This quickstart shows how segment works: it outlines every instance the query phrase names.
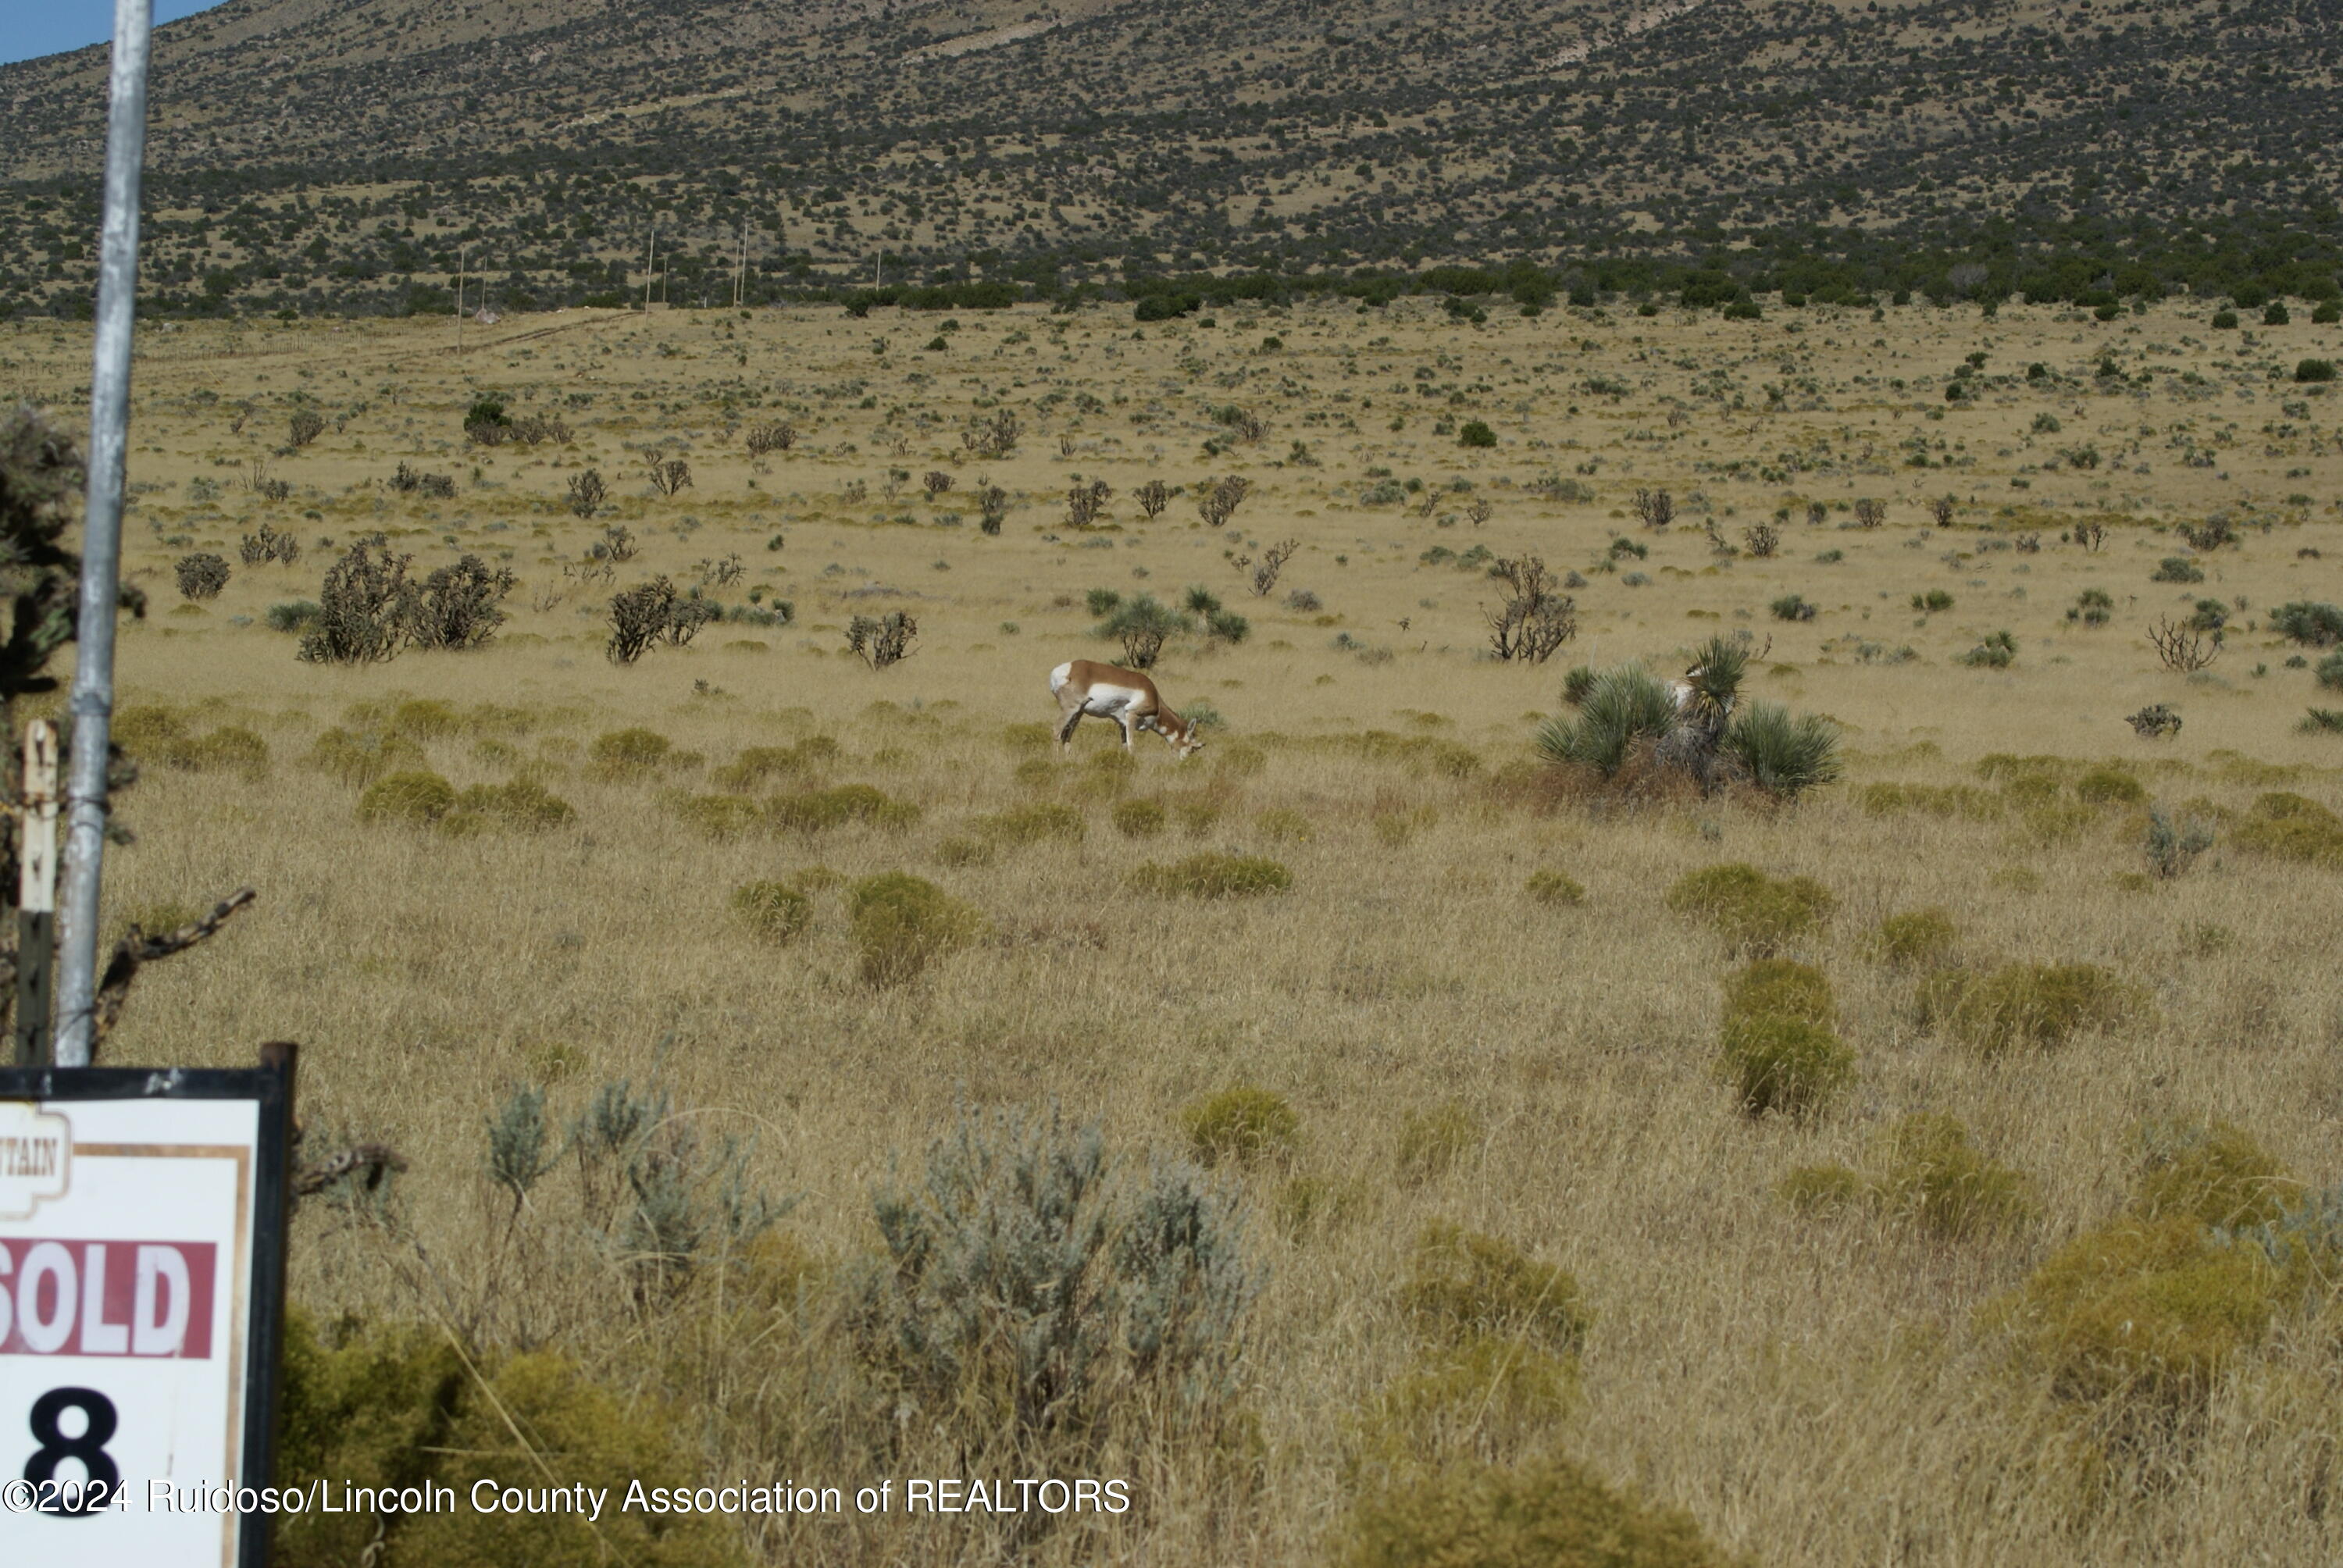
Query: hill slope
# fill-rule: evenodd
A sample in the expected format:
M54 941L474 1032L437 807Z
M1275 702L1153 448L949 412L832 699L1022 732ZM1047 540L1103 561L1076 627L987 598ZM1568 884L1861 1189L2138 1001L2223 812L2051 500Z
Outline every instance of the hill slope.
M236 0L161 32L156 82L154 284L179 309L273 303L397 305L444 284L462 248L490 256L507 298L571 299L637 286L655 229L676 258L672 298L727 297L745 225L754 298L790 283L869 272L883 250L897 278L1021 269L1045 282L1141 270L1683 256L1731 242L1846 261L1875 284L1889 254L1922 246L1939 273L1970 254L1999 290L2022 286L2029 254L2083 253L2082 283L2112 286L2128 256L2165 278L2198 270L2299 290L2296 256L2330 257L2343 101L2333 92L2342 0L2164 5L1986 0L1835 5L1818 0L1475 0L1436 5L1407 0L1076 0L1050 10L997 0L793 6L772 0L472 0L455 7L413 0ZM80 291L105 106L102 48L0 69L0 248L15 309L54 307Z

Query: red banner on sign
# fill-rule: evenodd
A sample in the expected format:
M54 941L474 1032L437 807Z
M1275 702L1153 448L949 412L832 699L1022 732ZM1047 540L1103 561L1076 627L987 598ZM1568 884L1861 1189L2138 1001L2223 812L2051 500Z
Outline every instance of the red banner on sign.
M166 1242L0 1237L0 1355L208 1359L212 1353L212 1312L216 1248L213 1242Z

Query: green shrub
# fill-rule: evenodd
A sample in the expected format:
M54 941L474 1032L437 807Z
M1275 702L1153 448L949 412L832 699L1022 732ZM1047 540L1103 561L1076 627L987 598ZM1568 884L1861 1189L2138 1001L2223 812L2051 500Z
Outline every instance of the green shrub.
M2031 1182L2021 1173L1997 1164L1969 1145L1966 1128L1953 1117L1924 1113L1905 1116L1873 1141L1871 1172L1858 1172L1843 1166L1813 1167L1793 1171L1783 1184L1784 1196L1801 1208L1814 1208L1839 1202L1865 1201L1887 1212L1906 1216L1937 1235L1955 1240L2018 1223L2035 1212Z
M671 800L669 809L682 824L713 839L731 839L758 829L764 818L757 802L748 796L734 794L679 795Z
M2087 964L2041 965L2011 964L1984 974L1956 970L1941 970L1922 983L1918 1000L1923 1024L1944 1026L1970 1047L1991 1057L2020 1045L2052 1050L2077 1032L2112 1028L2139 1012L2146 1003L2139 990L2104 968Z
M1070 843L1081 843L1086 835L1086 824L1081 813L1071 807L1051 803L1037 803L976 819L972 826L986 839L1003 845L1023 845L1051 839Z
M1110 819L1114 829L1125 837L1134 839L1148 839L1159 836L1164 831L1168 822L1168 815L1162 802L1152 799L1127 799L1119 802L1111 809Z
M1555 870L1544 869L1533 873L1524 882L1524 891L1534 901L1552 907L1575 907L1584 902L1585 891L1582 885L1565 874Z
M2343 608L2328 603L2293 600L2271 611L2268 618L2270 629L2297 642L2312 647L2326 647L2343 642Z
M299 599L270 605L266 610L264 619L270 629L281 632L307 632L316 626L322 613L321 606L315 600Z
M1361 1480L1385 1475L1425 1460L1459 1452L1510 1454L1536 1441L1570 1412L1579 1389L1577 1361L1511 1338L1471 1334L1458 1342L1430 1345L1408 1369L1382 1389L1357 1422L1352 1470Z
M1415 1186L1445 1174L1467 1151L1480 1144L1485 1136L1480 1119L1463 1101L1451 1099L1426 1111L1407 1111L1402 1119L1395 1161L1403 1183Z
M775 829L808 833L817 832L859 820L883 829L900 829L916 821L921 813L917 804L893 799L871 785L853 783L773 798L765 808L768 819Z
M1467 421L1460 429L1458 435L1460 445L1469 447L1490 448L1499 444L1496 434L1484 421Z
M733 910L752 934L763 940L778 944L789 942L804 930L811 920L812 900L792 881L759 880L743 884L734 890L729 900Z
M815 736L789 747L752 747L742 749L732 762L715 771L714 783L728 791L750 791L776 779L796 779L817 771L840 755L838 742L827 736Z
M2239 847L2284 859L2301 860L2335 869L2343 869L2343 819L2331 810L2298 794L2282 791L2262 794L2230 836Z
M1402 1299L1412 1315L1426 1332L1456 1342L1473 1336L1501 1336L1535 1343L1555 1353L1576 1354L1593 1319L1574 1279L1560 1268L1534 1261L1507 1241L1434 1221L1422 1233Z
M457 801L458 812L476 814L506 828L528 831L545 830L568 824L577 818L573 806L547 790L539 781L524 779L499 785L474 785L462 791Z
M2294 374L2294 380L2298 383L2318 383L2330 382L2336 379L2336 367L2332 360L2307 357L2298 362Z
M1768 607L1775 618L1795 622L1802 622L1815 619L1819 608L1798 594L1794 593L1775 598Z
M1186 896L1210 899L1253 896L1282 892L1292 887L1291 872L1280 863L1265 858L1204 852L1168 864L1151 862L1141 865L1130 876L1129 884L1134 890L1165 896Z
M2135 805L2144 803L2148 797L2145 786L2133 775L2115 769L2097 768L2086 772L2075 784L2075 792L2078 799L2092 805L2119 804Z
M392 733L333 728L319 734L307 759L307 765L337 778L346 784L364 786L372 783L393 770L418 766L426 760L422 749L412 739Z
M1881 960L1897 966L1937 965L1948 960L1957 938L1957 928L1947 911L1936 906L1888 917L1882 921L1873 940L1873 950Z
M646 728L636 727L602 734L591 743L588 754L595 771L605 778L620 779L639 777L658 771L669 764L673 753L672 743L663 735Z
M1781 705L1755 700L1734 716L1723 737L1720 749L1756 787L1778 797L1794 797L1806 789L1838 779L1842 770L1835 727L1828 720L1815 715L1794 717Z
M2207 1123L2153 1122L2142 1130L2142 1157L2131 1202L2133 1211L2147 1221L2186 1216L2207 1226L2236 1228L2271 1223L2303 1189L2251 1135L2225 1121Z
M985 920L977 910L922 879L902 872L890 872L856 881L849 890L847 904L851 932L860 954L861 975L866 983L880 987L905 982L918 976L933 959L975 940L984 931Z
M2006 629L1992 634L1968 651L1957 657L1956 662L1967 667L2004 668L2015 662L2018 649L2013 635Z
M2209 318L2209 326L2215 330L2225 330L2237 328L2240 323L2236 310L2224 308L2215 312Z
M2322 658L2314 669L2315 678L2319 686L2343 691L2343 650L2338 650Z
M1260 1279L1246 1257L1241 1219L1227 1200L1184 1161L1117 1161L1095 1128L1067 1129L1057 1116L963 1111L954 1130L930 1147L924 1171L873 1199L886 1254L863 1276L845 1323L863 1361L928 1423L974 1463L1012 1473L1091 1473L1117 1436L1214 1446L1238 1411L1246 1321Z
M1726 863L1687 873L1671 887L1664 900L1670 911L1711 924L1735 946L1755 952L1817 929L1835 909L1835 900L1821 884L1804 877L1775 879L1745 863Z
M1338 1568L1730 1568L1735 1560L1708 1543L1690 1514L1613 1490L1569 1460L1549 1454L1513 1469L1462 1461L1364 1491L1345 1523L1335 1552Z
M1988 1159L1968 1145L1968 1130L1953 1117L1920 1115L1904 1117L1880 1136L1872 1186L1876 1202L1893 1211L1906 1211L1929 1231L1954 1240L2016 1224L2035 1211L2030 1184L2024 1174Z
M1284 808L1273 808L1261 813L1255 819L1255 826L1262 835L1272 839L1287 842L1308 842L1313 836L1313 829L1308 818L1299 811Z
M573 1363L552 1354L518 1356L488 1364L484 1377L473 1375L445 1336L428 1328L343 1323L327 1334L297 1307L287 1317L282 1358L277 1483L284 1486L451 1487L465 1496L475 1480L533 1475L530 1485L577 1484L609 1489L614 1504L635 1476L696 1474L703 1460L677 1442L686 1426L595 1383ZM273 1562L356 1565L387 1551L392 1561L468 1568L620 1560L652 1568L717 1568L741 1561L737 1533L719 1519L659 1519L608 1507L597 1527L578 1513L481 1514L464 1507L447 1513L302 1513L277 1517Z
M1594 768L1607 777L1617 774L1638 742L1656 742L1674 728L1679 716L1674 699L1665 682L1638 666L1625 666L1602 673L1588 690L1574 719L1550 719L1538 730L1534 744L1539 754L1549 761Z
M1780 1196L1793 1207L1805 1212L1857 1202L1872 1196L1872 1185L1861 1171L1841 1163L1793 1168L1776 1187Z
M2281 1274L2259 1248L2227 1243L2189 1215L2157 1220L2125 1219L2077 1237L2045 1261L2015 1294L1987 1308L1985 1322L2010 1333L2060 1398L2095 1404L2130 1404L2158 1416L2201 1406L2223 1366L2263 1340L2278 1308Z
M1854 1053L1826 1028L1802 1019L1759 1015L1730 1019L1724 1027L1719 1071L1735 1088L1742 1109L1753 1117L1777 1111L1795 1115L1810 1115L1826 1108L1855 1079Z
M2331 709L2309 706L2297 726L2298 731L2308 734L2343 734L2343 709Z
M1289 1160L1295 1151L1300 1134L1300 1119L1285 1098L1266 1090L1238 1084L1192 1104L1182 1112L1181 1121L1193 1157L1208 1169L1225 1161L1248 1168Z
M1723 1018L1729 1023L1737 1020L1769 1016L1798 1020L1826 1030L1835 1027L1836 1016L1832 990L1825 974L1812 966L1788 960L1763 959L1749 964L1726 980Z
M392 822L421 825L436 823L455 809L458 798L452 785L441 776L426 770L409 770L384 777L366 789L356 810L358 821L366 823Z

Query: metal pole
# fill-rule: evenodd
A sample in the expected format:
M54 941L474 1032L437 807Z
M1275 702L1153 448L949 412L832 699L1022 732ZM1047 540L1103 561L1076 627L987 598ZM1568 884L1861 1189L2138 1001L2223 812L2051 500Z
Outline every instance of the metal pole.
M67 839L62 881L55 1064L61 1069L89 1066L94 1037L100 880L107 812L107 776L119 566L152 16L152 0L116 0L85 517L75 668L67 708L73 723L67 792Z

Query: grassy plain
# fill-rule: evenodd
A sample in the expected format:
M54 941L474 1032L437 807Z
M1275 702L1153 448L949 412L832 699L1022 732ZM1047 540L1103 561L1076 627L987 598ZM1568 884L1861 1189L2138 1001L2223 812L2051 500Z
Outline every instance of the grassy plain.
M776 1523L756 1537L772 1561L1318 1561L1351 1503L1363 1412L1425 1352L1398 1297L1425 1224L1455 1221L1568 1269L1594 1312L1576 1401L1522 1437L1689 1511L1719 1544L1785 1564L2318 1562L2343 1553L2327 1492L2342 1399L2329 1336L2282 1329L2227 1364L2197 1431L2161 1448L2140 1485L2079 1483L2069 1418L1978 1315L2052 1251L2122 1206L2144 1121L2217 1116L2247 1128L2303 1181L2332 1183L2343 1097L2337 871L2217 846L2177 879L2147 879L2137 804L2045 813L1976 768L1990 753L2044 754L2116 767L2165 804L2241 814L2275 789L2343 807L2343 738L2297 731L2319 690L2258 618L2281 601L2341 598L2336 405L2290 377L2343 342L2333 327L2214 331L2185 304L2105 324L2066 311L1781 311L1760 322L1573 311L1469 326L1409 301L1134 327L1125 312L849 319L837 310L519 317L495 327L368 322L171 327L141 337L127 570L155 602L122 639L123 702L262 735L266 765L182 771L149 759L107 887L118 920L255 885L261 900L211 947L142 977L108 1060L238 1062L264 1038L301 1040L307 1121L402 1151L406 1212L448 1282L433 1287L379 1231L320 1211L302 1221L295 1292L315 1311L407 1318L478 1302L484 1344L551 1340L677 1418L715 1475L753 1468L840 1484L777 1392L817 1387L818 1341L752 1323L709 1349L578 1277L500 1305L487 1277L505 1204L482 1177L483 1121L515 1086L542 1081L564 1118L603 1080L653 1075L709 1125L757 1135L756 1176L802 1199L783 1231L833 1265L874 1249L869 1191L973 1104L1061 1104L1127 1151L1180 1151L1182 1108L1237 1082L1286 1096L1302 1123L1291 1162L1239 1173L1265 1277L1245 1363L1261 1448L1249 1482L1161 1456L1145 1523L1016 1544L969 1524ZM1842 724L1851 777L1784 809L1733 796L1633 809L1534 788L1529 739L1570 665L1644 659L1671 675L1699 639L1745 628L1767 648L1750 689ZM1681 873L1735 859L1821 880L1838 912L1790 950L1828 973L1860 1077L1840 1108L1812 1121L1745 1118L1714 1072L1725 946L1662 903ZM345 669L304 664L266 616L374 530L426 569L474 551L518 573L508 625L488 648ZM1917 1021L1913 975L1869 956L1882 918L1936 905L1967 960L2100 963L2153 999L2132 1025L1988 1060ZM1252 623L1235 647L1175 639L1156 673L1169 701L1222 719L1185 764L1147 736L1127 772L1092 724L1066 760L1036 739L1052 664L1117 654L1089 633L1088 589L1178 596L1201 582ZM1897 1219L1802 1214L1775 1192L1792 1167L1859 1158L1885 1125L1911 1111L1945 1112L2036 1187L2036 1213L2006 1232L1946 1241ZM988 915L991 934L903 987L864 986L834 891L793 944L759 944L729 907L733 887L814 867L928 876ZM466 837L357 821L358 786L304 765L323 731L366 729L409 698L453 704L459 722L408 728L456 786L534 777L578 810L565 828ZM564 578L613 521L640 544L614 586L728 558L796 613L787 627L720 624L624 668L603 658L605 586ZM867 782L920 809L913 826L713 836L679 806L741 751L830 735L840 749L808 782ZM1578 638L1542 668L1483 659L1485 574L1425 554L1482 548L1583 572ZM1279 859L1292 890L1222 905L1128 891L1133 864L1221 848ZM87 341L21 327L0 340L8 385L68 416ZM170 566L192 549L226 555L264 518L301 538L298 566L240 566L218 598L183 604ZM2217 596L2231 618L2222 657L2193 678L2159 669L2143 628ZM461 414L485 390L573 427L573 446L466 447ZM1147 525L1130 491L1241 472L1255 488L1225 530L1203 528L1188 496ZM875 673L844 650L846 619L894 608L920 621L914 657ZM1040 801L1073 806L1084 836L989 849L978 818ZM679 757L632 778L596 770L594 739L638 725L671 739ZM1402 1139L1453 1101L1462 1157L1403 1181ZM1013 457L961 461L960 429L996 405L1024 420ZM1969 814L1877 808L1876 782L1971 786ZM1114 487L1103 530L1068 528L1061 496L1077 475ZM1288 537L1301 548L1265 598L1230 563ZM1174 807L1163 838L1126 839L1108 812L1132 797ZM693 487L665 500L639 482L646 448L688 458ZM2227 509L2241 542L2196 557L2169 528ZM563 487L589 464L612 482L605 518L571 517ZM1260 415L1267 436L1204 455L1221 404ZM273 457L299 393L328 420L314 445ZM980 472L1018 497L997 538L975 528ZM399 462L456 479L452 500L387 491ZM2123 716L2160 700L2186 719L2177 739L2138 739ZM786 417L799 445L752 461L741 428ZM1552 908L1523 891L1545 869L1584 884L1583 904ZM1955 660L2003 628L2019 649L2004 669ZM1677 525L1641 527L1635 488L1671 489ZM1287 1225L1297 1176L1315 1181L1328 1219ZM1787 508L1775 556L1752 557L1742 530ZM238 487L256 457L294 487L279 504ZM1975 397L1947 405L1945 380L1981 350ZM2113 601L2107 625L2066 618L2089 588ZM2197 558L2201 584L2150 581L2170 556ZM1475 418L1499 437L1477 451L1437 427Z

